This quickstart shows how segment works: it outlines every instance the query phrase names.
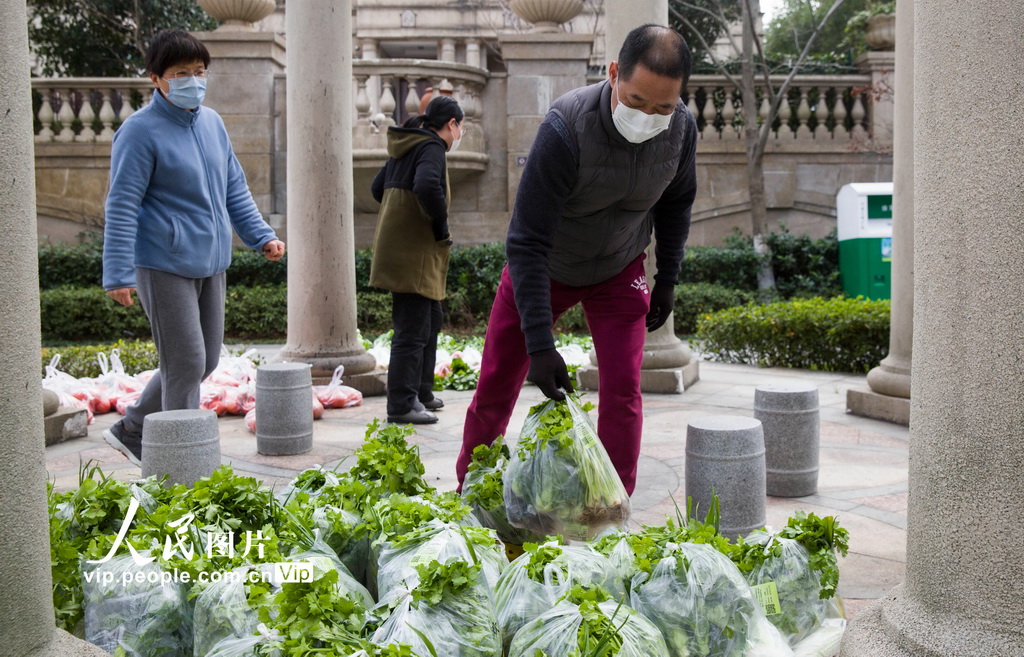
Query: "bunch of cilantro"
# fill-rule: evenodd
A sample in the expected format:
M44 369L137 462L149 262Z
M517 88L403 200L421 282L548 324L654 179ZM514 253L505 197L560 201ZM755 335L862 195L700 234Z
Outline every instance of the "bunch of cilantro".
M406 643L422 654L450 657L495 657L501 654L500 635L490 599L490 588L484 576L482 566L474 557L470 560L454 557L443 560L435 559L415 565L415 577L408 587L395 587L389 595L379 603L377 611L387 613L371 639L375 644L384 645Z
M536 619L522 627L516 634L507 653L509 657L565 656L571 657L670 657L660 630L648 619L619 601L612 600L608 593L600 587L586 587L576 586L567 592L560 601Z

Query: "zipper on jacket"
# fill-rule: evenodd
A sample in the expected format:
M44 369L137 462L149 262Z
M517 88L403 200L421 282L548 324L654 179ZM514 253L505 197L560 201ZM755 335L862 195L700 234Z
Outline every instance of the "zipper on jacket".
M214 205L213 185L209 169L209 163L205 155L205 151L195 129L195 124L198 118L194 116L189 127L194 140L199 151L206 179L208 191L207 196L210 206L211 217L214 223L212 231L214 242L214 249L213 254L220 253L219 234L217 227L219 220L216 209Z

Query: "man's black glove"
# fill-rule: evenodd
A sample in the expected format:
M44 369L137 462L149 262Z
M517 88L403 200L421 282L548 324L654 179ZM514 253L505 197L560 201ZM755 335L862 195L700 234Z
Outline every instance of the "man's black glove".
M674 285L662 282L656 282L651 293L651 297L650 310L646 317L646 325L648 332L652 332L664 325L673 311L674 305Z
M568 392L575 392L572 383L563 359L556 349L552 348L531 354L530 368L527 379L538 387L546 397L555 400L563 400L566 396L557 388L561 388Z

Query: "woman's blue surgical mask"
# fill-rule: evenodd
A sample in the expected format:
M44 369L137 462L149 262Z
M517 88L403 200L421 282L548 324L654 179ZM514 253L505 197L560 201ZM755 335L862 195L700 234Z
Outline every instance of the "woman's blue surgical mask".
M207 83L207 79L192 75L188 76L166 79L169 85L169 91L166 95L167 99L177 107L190 110L196 109L204 100Z

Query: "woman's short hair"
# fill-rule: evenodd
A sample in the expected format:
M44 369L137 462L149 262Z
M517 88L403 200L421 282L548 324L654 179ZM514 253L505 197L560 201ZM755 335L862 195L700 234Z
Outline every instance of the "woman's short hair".
M145 63L147 72L161 76L169 68L176 65L199 61L203 62L204 67L209 67L211 58L208 50L204 44L198 39L183 29L164 29L154 35L146 52Z

